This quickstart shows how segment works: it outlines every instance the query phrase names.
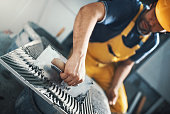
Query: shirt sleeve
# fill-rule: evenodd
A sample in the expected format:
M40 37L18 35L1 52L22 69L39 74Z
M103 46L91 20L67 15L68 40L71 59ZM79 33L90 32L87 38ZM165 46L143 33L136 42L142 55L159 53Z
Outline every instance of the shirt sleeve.
M147 56L156 49L157 45L158 46L160 41L159 40L159 34L157 33L158 34L151 35L149 39L144 43L140 49L136 51L136 54L130 57L130 60L134 61L137 65L139 62L140 62Z
M133 17L134 15L136 15L137 12L140 6L141 2L137 2L137 0L114 0L110 1L102 1L103 5L104 3L105 9L105 14L104 18L100 21L97 23L102 23L106 25L109 24L114 23L118 23ZM129 18L129 14L133 14L135 14L133 15L131 15Z

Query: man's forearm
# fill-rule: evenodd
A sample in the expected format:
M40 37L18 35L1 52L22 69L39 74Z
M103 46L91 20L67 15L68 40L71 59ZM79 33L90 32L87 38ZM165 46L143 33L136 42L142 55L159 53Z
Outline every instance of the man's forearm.
M128 75L132 68L134 64L134 62L130 62L129 64L129 61L127 65L127 63L123 63L119 64L119 65L116 70L113 78L111 88L117 89L118 90L120 86L123 82L124 80Z
M87 11L89 11L85 9L81 9L76 18L74 26L73 39L73 55L74 53L79 55L81 56L85 56L87 49L90 36L95 25L97 21L96 19L91 17L91 15L88 16Z
M89 5L88 5L81 8L76 18L74 26L73 35L73 54L79 55L81 57L85 57L87 49L90 36L93 30L96 23L101 19L102 19L104 14L102 13L105 11L101 11L103 12L101 13L100 8L102 4L103 3L94 3ZM99 9L100 10L96 10L94 9L95 7Z

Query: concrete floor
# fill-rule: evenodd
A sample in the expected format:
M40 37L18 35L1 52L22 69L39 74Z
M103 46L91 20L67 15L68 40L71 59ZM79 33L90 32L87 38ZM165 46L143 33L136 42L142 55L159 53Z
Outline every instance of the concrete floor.
M0 64L0 114L15 114L14 105L15 107L15 101L17 97L23 88L23 86L16 81L13 77L11 73L8 71ZM9 35L7 35L0 33L0 56L6 53L7 50L12 41L8 36Z
M23 87L22 85L17 82L12 74L2 67L2 65L0 65L0 114L15 114L15 101L20 92L22 91ZM142 92L142 95L145 95L147 99L144 106L142 110L142 113L145 113L155 102L157 100L160 98L159 94L154 91L147 83L138 76L138 74L133 71L128 77L125 81L125 86L127 93L129 105L129 108L137 92L140 91ZM6 53L8 47L12 41L8 36L4 36L0 35L0 56ZM169 110L170 105L166 102L163 102L161 106L155 110L154 114L158 113L159 111L159 114L166 114L170 113L170 108Z
M0 69L1 69L0 80L0 114L15 114L15 112L14 108L16 99L19 94L23 88L23 86L16 81L13 77L11 73L11 76L10 73L3 68L1 64Z

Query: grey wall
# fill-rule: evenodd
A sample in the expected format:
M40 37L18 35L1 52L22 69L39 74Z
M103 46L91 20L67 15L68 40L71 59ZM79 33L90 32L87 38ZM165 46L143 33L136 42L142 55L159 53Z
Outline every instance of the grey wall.
M167 39L165 43L148 59L146 61L137 71L138 74L145 80L149 83L151 87L152 87L164 98L169 102L170 102L170 69L170 39Z
M85 5L89 3L97 1L98 0L0 0L0 16L1 14L0 23L0 31L9 29L12 31L17 33L24 25L27 21L32 21L39 24L41 26L54 36L64 27L65 29L63 33L58 38L59 42L63 42L64 39L69 35L73 28L74 20L81 6Z
M0 26L1 24L0 29L1 31L4 30L10 29L11 30L14 32L18 32L23 26L27 21L32 21L37 22L39 21L42 14L44 8L46 4L47 0L0 0Z

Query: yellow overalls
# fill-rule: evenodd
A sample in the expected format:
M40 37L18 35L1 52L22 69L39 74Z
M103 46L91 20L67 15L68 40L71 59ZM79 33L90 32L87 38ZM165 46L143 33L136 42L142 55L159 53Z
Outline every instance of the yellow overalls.
M106 91L109 89L110 85L114 75L115 65L116 62L127 60L130 57L136 53L136 49L137 51L140 47L138 44L131 48L127 47L123 42L122 37L127 37L127 36L134 26L137 18L143 9L143 5L141 5L140 8L139 12L137 14L124 30L120 34L113 38L105 42L99 43L100 42L94 43L89 43L89 44L86 57L86 71L87 75L91 77ZM128 105L126 93L125 89L123 84L122 84L119 90L119 94L118 99L115 105L114 106L110 106L111 111L114 112L119 112L124 113L127 111ZM140 36L142 42L144 43L149 37L149 35L145 36Z

